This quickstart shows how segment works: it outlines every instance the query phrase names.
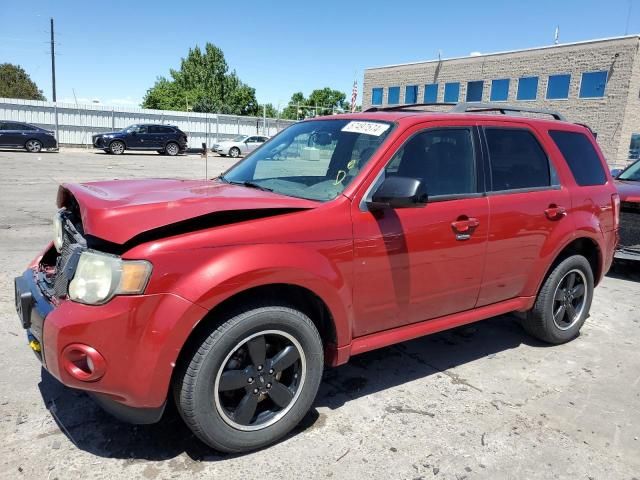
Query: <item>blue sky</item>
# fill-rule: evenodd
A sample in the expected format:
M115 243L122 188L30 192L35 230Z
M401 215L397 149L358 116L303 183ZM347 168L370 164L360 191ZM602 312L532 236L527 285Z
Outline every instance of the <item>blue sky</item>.
M22 2L11 1L0 8L0 63L8 62L22 65L50 100L51 96L50 60L48 55L49 17L55 17L57 37L57 84L59 101L73 101L73 89L80 103L96 99L106 104L137 105L159 75L168 75L169 68L176 67L189 48L210 41L222 48L229 64L242 80L256 89L258 100L283 107L294 91L303 91L306 95L313 89L328 86L350 94L354 78L358 79L360 94L364 67L436 58L439 50L447 57L548 45L552 43L556 25L560 25L560 43L622 35L626 32L630 0L589 1L539 0L532 2L486 0L482 1L361 1L307 0L270 2L162 1L135 0L103 2L60 0L30 0ZM628 33L640 33L640 0L632 0L632 8L628 24Z

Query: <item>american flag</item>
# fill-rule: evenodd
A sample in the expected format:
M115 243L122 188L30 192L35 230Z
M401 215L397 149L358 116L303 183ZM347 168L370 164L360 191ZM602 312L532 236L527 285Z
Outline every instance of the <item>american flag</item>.
M358 89L357 80L355 80L353 86L351 100L351 111L352 113L356 111L356 102L358 93Z

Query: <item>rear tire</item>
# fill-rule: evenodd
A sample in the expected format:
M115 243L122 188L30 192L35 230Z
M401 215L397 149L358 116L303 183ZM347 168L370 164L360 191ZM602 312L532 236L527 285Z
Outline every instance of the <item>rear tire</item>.
M561 344L569 341L577 337L582 326L588 316L593 296L594 284L594 278L591 266L586 258L580 255L574 255L565 259L556 266L546 279L538 295L533 309L528 312L521 324L528 333L542 341L553 344Z
M33 139L29 139L25 144L25 148L28 152L33 153L39 153L42 149L42 144L39 140Z
M123 153L125 150L125 146L124 142L118 140L114 140L114 141L110 143L109 148L110 152L115 155L119 155Z
M318 332L312 321L300 311L284 306L254 306L228 318L226 322L216 328L212 326L195 346L177 369L173 387L175 399L182 418L196 436L211 447L224 452L242 452L260 448L275 442L291 431L302 419L313 404L323 373L323 346Z
M180 149L178 144L174 142L168 142L164 150L166 154L170 156L174 156L178 155Z

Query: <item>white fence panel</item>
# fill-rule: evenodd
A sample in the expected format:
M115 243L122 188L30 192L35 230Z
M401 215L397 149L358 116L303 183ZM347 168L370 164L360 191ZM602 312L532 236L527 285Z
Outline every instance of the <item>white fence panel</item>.
M63 145L91 146L91 135L121 129L136 123L154 123L175 125L189 135L189 148L200 148L203 142L210 147L215 141L230 138L240 134L249 135L262 134L271 136L295 122L287 120L267 118L265 129L264 118L204 113L168 111L147 109L114 107L99 105L79 105L64 103L57 104L59 130L60 134L59 143ZM56 106L53 102L0 98L0 120L9 120L34 124L49 130L55 130L55 114Z

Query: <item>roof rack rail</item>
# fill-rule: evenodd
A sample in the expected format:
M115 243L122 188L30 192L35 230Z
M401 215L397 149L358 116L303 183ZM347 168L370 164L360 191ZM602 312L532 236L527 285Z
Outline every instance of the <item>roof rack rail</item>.
M452 113L471 113L475 112L479 113L492 111L499 112L503 114L512 113L519 113L523 112L530 113L534 113L548 115L559 121L566 121L565 117L558 112L552 110L521 107L500 104L498 103L476 103L463 102L455 105L450 111Z
M390 111L409 110L416 107L435 106L445 106L454 107L459 104L452 102L431 102L429 103L419 103L398 105L386 107L371 107L364 111L367 112Z

